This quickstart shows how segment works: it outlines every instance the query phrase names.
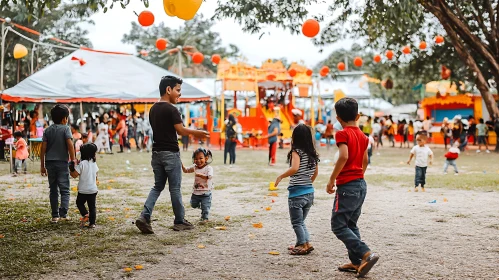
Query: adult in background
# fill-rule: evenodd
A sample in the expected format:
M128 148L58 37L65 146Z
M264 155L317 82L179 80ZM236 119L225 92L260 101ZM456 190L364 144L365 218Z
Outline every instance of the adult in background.
M325 132L324 135L326 140L327 146L327 150L329 150L332 140L333 138L334 140L333 133L333 126L331 122L331 120L329 120L326 126Z
M495 152L498 153L499 153L499 116L495 116L493 124L494 124L493 129L495 131L496 137L496 143Z
M144 121L140 113L137 113L135 117L136 130L137 150L140 152L142 152L144 145L144 138L145 136L143 122L144 124Z
M296 109L292 109L293 120L293 124L291 126L291 130L292 130L299 124L305 124L305 122L302 117L303 115L301 110L294 108Z
M120 151L117 152L119 153L123 153L125 146L128 150L129 153L130 151L130 147L128 141L128 127L126 123L126 116L125 116L120 113L118 115L119 122L116 128L117 133L118 131L119 139Z
M100 116L100 123L98 126L98 134L96 139L95 144L97 147L97 151L98 153L102 153L106 152L107 153L111 153L110 144L109 132L109 128L108 126L104 121L104 117Z
M149 117L150 122L153 132L153 148L151 164L153 169L155 182L145 202L143 210L140 216L135 223L141 232L147 234L153 234L151 223L151 217L155 205L168 180L171 201L173 210L175 216L173 230L178 231L193 229L195 227L184 218L185 214L182 199L181 187L182 175L182 163L180 157L177 135L187 135L191 134L198 138L203 138L208 136L208 132L200 130L192 130L184 127L179 110L175 107L181 94L181 90L182 80L173 76L166 76L161 79L159 86L160 100L153 105L150 110Z
M414 134L413 143L415 147L417 144L416 137L418 134L418 132L423 130L423 125L422 121L418 117L414 123Z
M265 137L268 139L269 147L269 154L268 163L270 166L274 166L276 162L276 156L278 135L280 134L280 129L281 131L280 124L280 120L277 116L271 120L271 121L268 127L268 135Z
M476 135L477 131L476 126L477 128L477 123L473 116L470 115L468 118L469 127L468 130L468 139L471 135L473 138L473 145L476 145L477 143L477 137Z
M382 131L383 127L378 117L375 117L374 122L372 126L372 129L373 137L376 143L376 149L379 149L379 145L383 146L382 139L383 134Z
M224 164L226 164L227 156L228 153L229 155L229 163L230 165L235 164L236 154L235 152L237 143L237 139L236 126L235 128L236 122L235 117L231 114L230 113L228 117L228 121L223 130L224 132L225 130L225 137L226 135L224 150Z
M443 120L442 126L441 129L441 133L443 137L444 141L444 149L447 150L447 144L450 140L452 136L452 131L447 117L446 116Z

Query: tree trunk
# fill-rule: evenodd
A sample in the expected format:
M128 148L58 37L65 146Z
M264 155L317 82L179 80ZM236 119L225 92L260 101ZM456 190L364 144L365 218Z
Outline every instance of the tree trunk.
M493 117L499 117L499 110L493 97L489 89L488 84L479 67L476 62L466 49L462 40L458 36L458 34L454 28L451 24L451 22L442 11L442 10L432 3L425 1L419 2L431 13L436 16L446 31L448 36L450 37L452 43L455 48L457 53L461 59L470 69L475 74L476 78L475 82L477 87L480 92L490 116Z

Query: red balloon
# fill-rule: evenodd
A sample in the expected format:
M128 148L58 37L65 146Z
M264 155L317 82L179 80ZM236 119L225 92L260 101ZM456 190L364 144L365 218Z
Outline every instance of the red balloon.
M145 27L152 25L154 22L155 18L153 13L149 11L145 10L140 13L138 17L139 24Z
M388 50L385 55L386 55L386 57L390 60L394 59L393 58L393 54L394 56L393 51L389 50Z
M324 77L328 75L329 74L325 71L321 70L320 73L321 76Z
M422 50L426 49L427 45L428 44L424 41L422 41L419 46L420 50Z
M213 55L212 55L211 59L212 63L216 64L220 64L218 63L222 60L221 59L220 55L216 54L215 54Z
M157 49L161 51L166 49L168 43L166 39L162 38L158 38L160 39L157 39L156 44Z
M378 54L376 54L373 58L374 62L377 63L381 62L381 56Z
M444 37L439 35L435 37L435 42L438 44L442 44L444 41Z
M313 72L311 69L307 69L306 74L308 76L312 76Z
M403 53L406 54L410 54L411 52L411 50L409 46L404 46L402 50Z
M345 63L341 62L337 64L337 67L339 71L344 71L346 68Z
M292 77L296 76L297 72L295 69L290 69L288 72L288 74Z
M354 61L354 65L357 67L361 67L363 64L363 60L359 57L355 57L353 63Z
M329 67L327 66L323 66L320 71L321 72L323 72L327 75L330 71Z
M317 20L313 19L309 19L305 21L302 26L302 33L307 37L312 38L316 36L320 31L320 26Z
M192 56L192 59L193 63L197 64L201 64L204 60L204 56L203 54L199 52L195 52Z

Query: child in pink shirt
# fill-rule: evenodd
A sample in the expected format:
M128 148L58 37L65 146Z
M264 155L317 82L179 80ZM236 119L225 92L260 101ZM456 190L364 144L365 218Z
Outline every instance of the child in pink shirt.
M27 159L29 155L26 141L22 138L22 132L20 131L14 131L14 136L16 139L15 145L16 151L14 170L14 172L13 176L17 176L18 172L20 172L21 166L25 175L27 172L27 164L26 159Z

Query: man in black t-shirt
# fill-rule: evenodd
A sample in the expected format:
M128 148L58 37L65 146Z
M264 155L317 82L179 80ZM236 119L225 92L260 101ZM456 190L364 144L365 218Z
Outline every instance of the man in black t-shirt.
M151 216L156 202L168 181L172 205L175 217L173 229L176 231L192 229L194 226L184 219L184 207L182 201L181 189L182 163L180 157L177 135L192 135L197 138L201 139L209 136L208 131L194 130L185 128L182 122L181 114L175 106L181 94L181 88L182 80L173 76L166 76L161 79L159 86L160 96L160 100L153 105L150 110L149 115L150 124L153 131L153 138L152 159L151 163L155 179L155 184L149 194L140 217L136 221L136 225L142 233L150 234L154 233L151 226Z

